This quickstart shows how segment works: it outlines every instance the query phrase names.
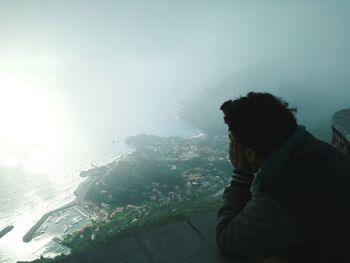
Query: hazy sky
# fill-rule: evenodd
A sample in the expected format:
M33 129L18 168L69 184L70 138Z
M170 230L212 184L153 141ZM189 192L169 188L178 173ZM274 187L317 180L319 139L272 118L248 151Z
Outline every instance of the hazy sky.
M126 122L131 119L150 120L157 112L174 111L173 102L194 96L198 90L214 86L233 73L251 67L269 65L285 66L285 70L301 69L306 77L310 72L322 75L330 72L339 75L347 83L350 39L350 1L242 1L125 1L59 0L55 1L39 0L26 1L0 0L0 88L3 100L14 102L9 105L16 105L16 93L26 94L14 117L28 119L24 108L43 106L31 111L31 117L41 111L51 113L36 121L51 120L75 123L82 121L101 122L112 119ZM28 94L38 94L32 97Z
M17 239L8 247L2 248L2 252L18 258L23 251L21 239L30 222L35 222L45 202L41 194L48 196L46 205L56 206L63 188L70 193L78 179L77 171L100 158L113 156L119 145L111 143L112 139L119 139L121 130L140 132L147 126L163 125L161 121L175 114L178 101L196 96L201 90L219 85L229 87L232 80L232 97L250 89L249 85L239 86L240 79L260 90L272 90L299 108L305 122L315 120L312 126L316 131L320 126L330 132L330 117L334 111L350 105L350 1L324 0L229 0L225 1L187 0L98 0L0 0L0 168L21 166L26 172L22 176L33 184L23 182L17 190L16 177L21 179L22 173L3 172L0 176L3 195L12 200L2 199L6 204L2 217L9 218L18 210L26 220L16 216L20 224L7 237ZM216 104L220 95L220 90L210 92ZM13 192L19 201L16 206L7 191ZM219 105L215 105L219 120ZM28 197L39 197L40 202Z

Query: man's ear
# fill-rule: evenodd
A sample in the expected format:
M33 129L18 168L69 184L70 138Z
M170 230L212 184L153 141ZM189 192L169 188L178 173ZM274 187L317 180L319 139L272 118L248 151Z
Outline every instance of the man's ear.
M257 157L256 153L252 148L248 147L247 146L244 150L244 152L245 156L249 163L251 163L251 164L255 162Z

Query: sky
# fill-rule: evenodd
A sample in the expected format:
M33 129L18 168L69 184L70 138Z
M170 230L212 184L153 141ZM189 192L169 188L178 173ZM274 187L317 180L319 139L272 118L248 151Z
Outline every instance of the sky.
M253 67L279 67L286 72L296 70L302 71L303 76L315 79L330 73L339 82L322 95L329 96L328 91L339 88L342 95L348 80L348 69L350 36L349 23L350 3L346 1L271 1L119 1L66 0L54 1L34 0L28 1L0 0L0 93L2 98L1 117L8 121L10 127L8 133L23 127L36 126L32 133L53 133L66 125L86 125L91 129L111 120L136 126L136 122L147 122L159 113L174 112L177 101L196 96L199 91L216 85L234 73ZM281 93L290 88L281 86ZM39 123L50 123L45 127ZM13 125L13 119L20 120Z

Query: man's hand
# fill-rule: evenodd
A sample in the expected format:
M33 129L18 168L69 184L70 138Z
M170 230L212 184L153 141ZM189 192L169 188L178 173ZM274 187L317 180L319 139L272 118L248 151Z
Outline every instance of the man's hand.
M252 174L256 172L257 168L252 165L248 160L245 155L243 147L238 143L237 143L235 139L230 132L229 134L230 141L229 146L229 157L231 162L235 167L238 170L248 173Z

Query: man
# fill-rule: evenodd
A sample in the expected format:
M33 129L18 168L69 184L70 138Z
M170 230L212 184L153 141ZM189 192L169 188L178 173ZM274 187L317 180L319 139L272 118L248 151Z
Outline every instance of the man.
M298 125L292 111L288 107L288 103L268 93L249 92L247 96L224 102L220 108L224 114L224 120L229 130L229 158L235 168L233 174L231 184L225 188L222 207L218 211L218 220L216 230L216 237L219 250L224 253L238 255L277 255L264 262L319 262L350 262L350 159L332 146L312 136L302 125Z

